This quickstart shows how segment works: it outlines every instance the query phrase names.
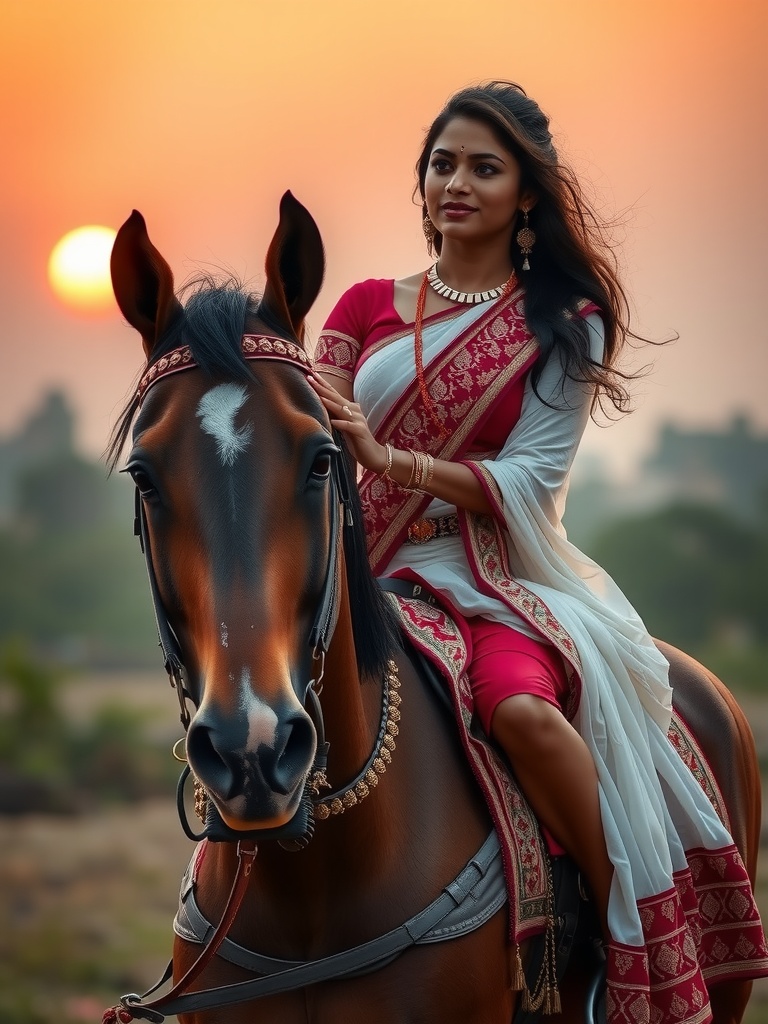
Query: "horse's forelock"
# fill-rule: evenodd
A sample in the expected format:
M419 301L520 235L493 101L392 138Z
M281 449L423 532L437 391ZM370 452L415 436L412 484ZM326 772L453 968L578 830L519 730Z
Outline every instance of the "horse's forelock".
M208 376L247 381L254 380L250 368L242 353L240 342L245 332L259 333L263 326L267 326L270 333L278 333L274 324L262 323L259 314L260 296L247 290L241 281L232 275L217 278L207 273L200 273L185 283L178 293L181 311L158 340L150 360L142 369L142 374L167 353L183 344L189 345L195 361ZM111 436L105 455L110 472L114 469L126 442L132 421L138 409L138 398L134 392L123 408Z

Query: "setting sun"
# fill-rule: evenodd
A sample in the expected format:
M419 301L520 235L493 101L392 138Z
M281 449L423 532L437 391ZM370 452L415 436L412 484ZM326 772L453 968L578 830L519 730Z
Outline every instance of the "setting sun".
M53 291L68 307L81 312L101 312L115 308L109 269L110 254L116 233L112 228L92 225L78 228L64 235L52 250L48 265L48 276Z

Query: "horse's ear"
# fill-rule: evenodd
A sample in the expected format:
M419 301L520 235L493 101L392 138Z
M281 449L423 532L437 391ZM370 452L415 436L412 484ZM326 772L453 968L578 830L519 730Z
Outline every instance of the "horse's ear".
M173 274L167 263L149 239L144 218L136 209L118 231L111 254L111 274L114 293L119 307L125 318L141 335L145 354L149 360L159 338L181 308L174 294Z
M266 257L266 269L267 281L262 301L268 318L276 321L298 339L302 339L304 319L319 293L324 276L325 262L322 240L315 221L306 209L287 191L280 201L280 220Z

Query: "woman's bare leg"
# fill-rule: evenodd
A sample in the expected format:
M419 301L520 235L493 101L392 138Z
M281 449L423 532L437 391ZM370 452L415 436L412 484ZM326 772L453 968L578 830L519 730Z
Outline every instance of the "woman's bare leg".
M605 939L608 940L607 912L613 869L606 850L599 800L597 773L592 756L583 740L558 709L546 701L532 695L522 694L506 698L495 709L491 723L492 736L505 752L523 791L536 815L574 860L587 881L594 899Z

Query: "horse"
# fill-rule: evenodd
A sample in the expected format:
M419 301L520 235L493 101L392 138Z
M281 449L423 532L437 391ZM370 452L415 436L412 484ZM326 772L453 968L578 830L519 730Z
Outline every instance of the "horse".
M171 269L149 238L144 220L135 210L117 234L112 257L113 284L120 310L142 339L147 368L112 437L113 468L134 424L127 469L137 488L137 526L147 558L160 640L186 730L185 755L194 774L208 841L199 845L184 884L172 959L173 990L165 1002L126 997L107 1020L162 1019L175 1012L185 1024L327 1023L344 1019L380 1024L509 1024L521 1008L502 899L491 906L479 926L442 942L412 942L420 922L458 877L469 890L478 878L465 879L492 832L491 819L445 708L425 683L408 646L401 643L391 601L376 584L368 567L353 468L306 378L311 362L303 347L305 319L321 288L325 261L319 230L309 213L287 192L266 258L266 285L260 300L236 285L203 284L184 306L176 295ZM741 711L724 685L686 655L662 644L671 665L676 698L720 784L736 842L754 882L759 835L759 777L752 735ZM563 1024L585 1020L588 983L581 960L561 981L561 1011L546 1019ZM717 1024L739 1024L749 997L751 981L722 982L710 994ZM190 893L208 946L190 924Z

